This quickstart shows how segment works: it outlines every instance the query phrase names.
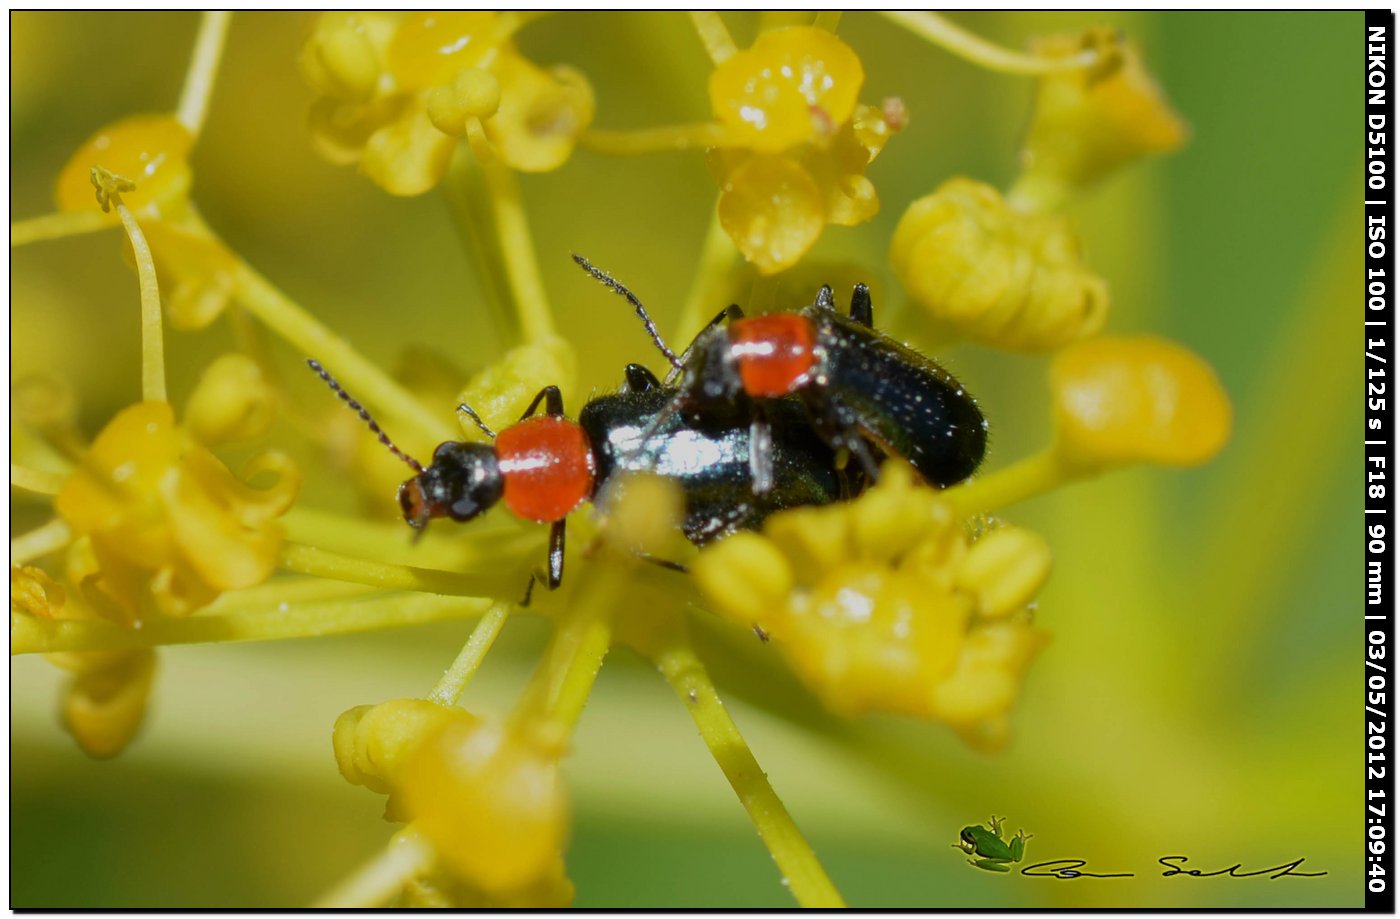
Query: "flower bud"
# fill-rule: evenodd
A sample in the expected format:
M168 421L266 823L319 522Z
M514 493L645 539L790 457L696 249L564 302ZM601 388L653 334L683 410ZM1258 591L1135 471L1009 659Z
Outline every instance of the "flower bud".
M185 415L190 432L208 446L231 441L251 440L265 434L272 422L275 395L256 361L243 354L229 353L219 357L206 368L188 402Z
M933 194L913 202L900 221L891 244L891 265L912 298L937 318L961 334L988 345L1018 351L1043 351L1058 348L1073 340L1096 332L1105 322L1109 303L1107 285L1083 263L1076 234L1064 218L1026 213L1012 207L990 186L965 178L953 178Z
M1138 52L1113 29L1100 27L1082 34L1049 37L1037 42L1032 51L1046 58L1064 58L1089 48L1098 51L1101 60L1092 67L1055 72L1041 78L1022 157L1027 184L1073 189L1087 185L1144 154L1174 151L1184 143L1188 130L1145 69Z
M1083 341L1061 352L1050 367L1057 452L1066 465L1092 470L1134 462L1179 466L1200 465L1215 456L1228 440L1232 421L1231 404L1212 368L1197 355L1174 342L1150 336L1104 337Z
M490 897L502 897L551 877L562 876L561 853L567 834L566 802L558 771L558 750L542 748L516 732L491 724L451 723L421 744L404 769L401 786L404 802L418 830L431 841L443 866Z
M106 758L121 752L134 736L144 717L155 668L155 653L150 648L103 656L101 667L78 671L68 689L63 705L64 724L84 751L93 757Z
M423 742L449 723L476 724L476 717L459 708L446 706L423 699L409 698L392 700L376 705L361 705L344 712L335 722L332 741L337 764L343 777L352 784L362 785L377 793L389 793L399 785L404 765Z
M547 337L510 350L500 359L474 376L460 394L458 401L471 407L491 429L498 431L518 420L522 411L545 385L557 385L567 393L576 371L576 358L570 344L560 337ZM459 413L459 423L469 439L479 439L482 433L464 413Z

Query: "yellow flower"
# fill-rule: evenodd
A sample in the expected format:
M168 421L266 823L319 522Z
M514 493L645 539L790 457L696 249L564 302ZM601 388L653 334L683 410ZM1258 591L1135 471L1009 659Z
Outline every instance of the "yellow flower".
M219 460L175 425L169 404L145 401L122 410L98 436L89 452L55 498L55 509L79 536L90 535L99 570L94 583L114 605L117 620L131 625L151 615L186 615L211 601L219 592L259 584L274 570L283 535L273 519L288 509L300 485L297 471L282 454L266 453L254 461L246 472L271 471L278 476L271 488L254 489L235 478Z
M1047 351L1099 330L1106 319L1109 302L1107 284L1082 262L1077 236L1065 218L1024 212L1008 204L994 188L961 176L945 182L935 193L914 202L900 221L891 244L890 257L893 268L912 298L939 320L966 337L992 346L1019 351Z
M574 891L564 874L562 851L567 833L567 812L557 766L563 745L486 722L460 708L422 699L396 699L376 705L361 705L340 715L333 732L333 746L340 771L348 781L388 795L385 817L397 821L412 821L409 831L421 833L433 846L439 869L415 877L404 889L409 904L447 906L566 906Z
M50 619L59 618L66 601L66 594L63 588L55 582L41 569L31 566L22 566L11 564L10 601L12 615L24 615Z
M175 327L190 330L204 328L220 314L232 296L239 259L199 225L188 198L193 178L188 160L193 139L186 128L173 115L141 115L122 119L96 132L69 158L56 183L56 199L61 210L76 211L99 209L89 172L95 165L133 181L134 188L122 193L123 202L134 210L145 210L149 215L142 223L158 272L165 309Z
M99 130L73 154L60 172L56 187L56 200L61 211L100 210L90 177L91 167L99 166L134 181L136 188L123 194L124 203L136 210L151 205L156 214L169 214L183 210L192 179L187 156L194 141L187 128L173 116L148 114L125 118Z
M769 31L759 35L751 48L736 52L716 67L709 80L709 95L717 120L731 131L740 144L758 153L774 153L836 133L836 128L851 119L864 75L860 60L848 46L829 31L806 25Z
M116 755L129 743L142 723L154 676L155 654L151 649L85 653L60 653L47 655L52 663L74 674L63 692L62 721L83 750L91 756L104 758ZM11 615L49 619L82 620L97 618L95 613L79 601L69 604L66 590L39 568L11 565ZM84 559L92 561L84 539L71 551L70 573L83 574Z
M719 222L741 252L761 273L772 274L792 266L812 247L827 224L855 225L870 219L878 210L878 196L864 173L890 137L904 126L904 109L893 99L882 108L856 104L864 73L859 59L848 46L824 29L800 26L764 32L748 50L737 52L714 69L710 81L711 105L725 136L722 145L711 152L710 161L722 189L719 205Z
M155 673L156 655L150 648L129 651L66 655L68 668L76 671L65 695L62 710L64 724L84 751L95 758L111 757L122 751L131 740L143 722Z
M1044 540L1028 531L1006 526L972 543L948 502L933 490L915 486L908 466L887 462L879 485L851 504L793 510L771 517L760 533L739 533L702 552L692 567L699 586L720 614L745 627L756 627L769 638L808 687L838 713L895 712L944 721L979 748L993 748L1006 741L1009 714L1024 671L1047 637L1032 625L1027 608L1049 575L1050 555Z
M517 729L489 723L455 721L444 726L417 748L402 772L401 789L405 804L414 821L412 825L432 842L441 864L457 878L492 900L506 899L531 888L554 886L552 882L564 876L562 854L568 831L567 805L558 769L562 746Z
M594 106L591 88L582 76L570 68L541 69L519 54L508 39L520 16L480 11L397 14L369 12L324 14L302 53L302 71L308 82L322 95L311 107L311 127L320 152L335 163L358 163L365 174L391 194L414 195L428 191L443 178L460 137L478 132L482 147L514 169L535 172L557 169L571 154L576 139L592 120Z
M1081 35L1062 35L1041 39L1033 49L1038 55L1051 58L1067 57L1086 49L1098 50L1102 62L1093 68L1058 71L1041 78L1023 153L1024 181L1028 186L1083 187L1142 155L1174 151L1186 141L1187 129L1144 67L1137 50L1114 29L1099 26Z
M1227 441L1232 426L1232 404L1211 367L1195 354L1174 342L1150 336L1124 337L1104 336L1075 344L1058 354L1050 370L1056 429L1056 455L1068 466L1093 470L1133 462L1145 462L1176 466L1200 465L1215 456Z

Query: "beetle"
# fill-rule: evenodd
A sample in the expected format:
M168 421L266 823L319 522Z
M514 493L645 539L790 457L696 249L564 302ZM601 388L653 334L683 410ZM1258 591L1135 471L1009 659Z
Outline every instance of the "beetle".
M948 371L926 356L874 329L870 292L865 284L855 284L847 317L837 312L830 286L822 286L812 304L797 311L746 317L738 306L730 306L711 321L680 356L663 341L641 302L623 285L579 255L573 259L593 277L629 301L652 339L672 368L665 382L677 388L672 410L696 417L715 410L732 411L736 406L748 412L751 426L751 474L755 493L773 487L770 447L773 406L794 395L807 407L811 425L834 451L847 450L871 482L878 478L876 451L903 456L929 484L945 488L972 475L986 454L987 424L974 398Z
M469 521L500 502L521 519L550 524L547 586L554 590L562 582L566 515L594 496L616 473L649 470L678 482L686 498L683 531L697 546L741 529L754 529L778 509L837 501L862 485L860 476L837 470L834 451L806 425L803 406L792 401L772 407L773 438L768 447L774 487L756 494L749 480L751 442L748 420L734 413L713 412L693 427L668 409L676 395L642 365L627 365L623 391L597 397L585 404L577 422L566 419L559 387L543 387L517 423L494 433L467 404L458 406L493 442L446 442L439 445L426 467L397 447L362 406L314 359L306 363L360 416L388 449L416 472L399 487L398 499L406 522L420 535L433 518Z

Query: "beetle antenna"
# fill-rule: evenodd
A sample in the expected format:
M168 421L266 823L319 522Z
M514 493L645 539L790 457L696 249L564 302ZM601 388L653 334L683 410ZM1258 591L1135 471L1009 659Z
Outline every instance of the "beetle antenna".
M640 301L633 293L607 273L595 266L585 258L577 254L571 256L577 264L596 279L615 292L627 299L643 322L645 328L655 344L672 366L678 369L683 367L681 360L663 341L655 324Z
M370 430L377 435L379 440L396 456L405 462L417 472L422 473L425 469L417 460L400 450L382 430L366 409L346 392L341 386L317 360L307 358L307 364L340 398L366 422Z
M464 413L490 438L495 439L497 434L489 428L475 411L470 406L465 403L461 403L457 408L458 412Z

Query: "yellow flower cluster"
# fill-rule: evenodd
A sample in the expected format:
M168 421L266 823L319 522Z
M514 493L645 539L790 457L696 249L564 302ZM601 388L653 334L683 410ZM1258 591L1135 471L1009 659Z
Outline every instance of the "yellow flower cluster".
M714 116L724 130L724 142L710 153L710 163L720 182L719 221L738 249L764 275L791 268L814 245L826 224L850 226L868 221L879 209L878 195L863 172L905 120L902 106L894 99L881 108L857 104L864 73L859 58L846 44L826 30L801 26L763 32L749 49L737 52L719 64L711 74L709 90Z
M896 712L944 721L978 747L995 748L1007 738L1009 711L1019 691L1021 675L1047 638L1033 623L1028 608L1050 572L1050 551L1043 538L1023 529L1006 525L973 542L952 505L932 490L916 486L908 466L888 462L879 485L852 503L792 511L769 519L760 533L740 533L703 552L693 567L698 584L718 612L743 627L757 627L783 655L800 678L835 711L848 715L873 711Z
M120 752L134 736L143 720L154 674L155 653L149 649L93 653L48 655L51 662L73 674L65 691L61 711L64 724L84 751L95 757L110 757ZM11 617L33 617L46 620L91 620L99 617L82 603L69 603L67 592L40 568L11 564ZM90 547L80 544L73 549L73 573L91 570Z
M1145 70L1136 51L1114 30L1095 28L1080 36L1056 36L1036 42L1035 51L1043 59L1060 60L1090 49L1098 61L1093 67L1054 71L1042 77L1022 157L1023 171L1006 197L988 185L960 177L948 180L935 193L915 201L902 217L891 244L889 260L912 299L956 333L984 344L1016 351L1049 351L1098 332L1106 320L1109 304L1108 286L1084 261L1079 240L1069 221L1055 214L1076 192L1141 155L1169 151L1183 144L1187 131Z
M323 14L301 57L302 73L319 95L309 115L313 136L322 155L335 163L357 163L367 176L391 194L416 196L433 188L445 175L456 145L465 136L478 156L497 157L513 169L532 172L555 170L567 160L579 135L593 119L593 94L584 76L569 67L542 69L521 55L509 39L523 21L521 15L476 11L406 13L338 12Z
M141 402L119 412L85 452L54 498L55 510L73 538L64 570L73 596L39 568L11 566L11 615L79 623L104 622L136 630L155 617L185 617L213 601L220 593L261 583L274 570L283 536L275 519L289 508L299 487L299 473L283 455L269 451L255 458L245 470L245 477L271 472L276 478L268 488L253 488L238 479L199 442L233 438L249 432L248 404L261 401L240 387L206 382L242 365L243 357L215 363L192 400L198 433L176 427L168 402ZM156 667L153 649L51 654L53 662L73 673L63 704L64 722L81 746L93 756L112 756L125 747L141 724ZM244 366L237 382L252 383ZM253 414L271 418L265 405Z
M216 458L176 426L168 403L142 402L121 411L98 436L88 454L55 498L55 509L78 536L89 536L99 572L89 584L88 597L106 618L131 625L151 616L185 616L208 603L221 592L261 583L274 568L283 535L274 519L289 508L299 488L299 475L287 457L269 451L255 460L245 473L271 472L277 477L271 487L256 490L238 479Z

